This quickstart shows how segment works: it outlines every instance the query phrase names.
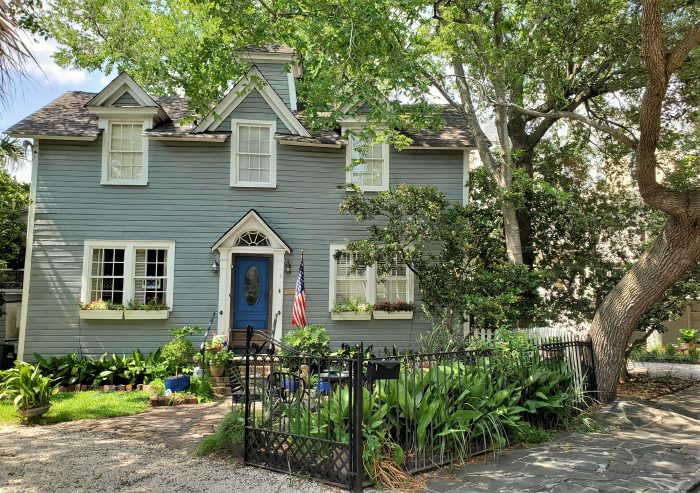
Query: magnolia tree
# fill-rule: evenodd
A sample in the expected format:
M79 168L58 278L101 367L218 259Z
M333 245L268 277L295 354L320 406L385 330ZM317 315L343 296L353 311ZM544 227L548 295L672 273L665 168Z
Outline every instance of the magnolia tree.
M697 59L689 56L697 41L698 4L670 1L663 16L657 1L611 0L543 1L488 0L399 2L395 0L243 0L238 2L181 0L52 0L46 9L43 25L62 46L56 60L63 65L92 69L127 70L152 93L186 93L194 110L203 114L245 70L245 47L277 40L297 49L306 71L298 89L312 125L331 124L369 102L369 125L383 123L379 138L406 145L400 130L439 125L438 112L428 104L431 93L438 94L458 112L473 136L480 159L500 191L504 257L515 265L535 266L539 253L534 232L532 203L519 208L513 188L515 172L537 177L537 152L552 130L587 125L596 146L610 136L629 148L628 154L636 156L637 172L632 176L647 204L667 215L668 223L660 237L601 302L592 323L598 359L599 381L605 399L614 396L617 375L630 333L650 307L697 262L697 194L692 185L696 170L689 162L675 183L657 184L656 148L676 146L678 139L659 140L662 121L661 102L670 88L681 117L675 121L694 121L683 109L697 99ZM479 119L485 116L494 120L498 137L495 145L488 139ZM639 89L646 87L645 98L639 103ZM696 145L690 136L687 147Z

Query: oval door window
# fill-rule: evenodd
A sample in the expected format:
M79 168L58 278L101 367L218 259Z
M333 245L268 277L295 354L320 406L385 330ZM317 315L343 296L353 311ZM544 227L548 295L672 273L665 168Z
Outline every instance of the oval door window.
M247 270L244 277L244 294L246 302L249 306L255 305L260 295L261 289L261 279L259 269L255 266L250 266Z

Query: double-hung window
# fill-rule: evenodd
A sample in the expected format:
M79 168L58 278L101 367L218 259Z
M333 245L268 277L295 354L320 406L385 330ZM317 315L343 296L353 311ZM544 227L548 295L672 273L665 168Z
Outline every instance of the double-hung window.
M115 185L146 185L148 178L147 155L147 139L143 136L144 122L109 121L104 135L103 152L102 184Z
M84 262L82 300L85 303L101 300L108 301L118 305L127 304L132 301L139 305L154 302L165 304L172 308L173 290L174 242L157 242L135 241L130 242L112 241L86 241L84 249Z
M389 185L389 148L388 144L382 143L366 144L355 136L350 136L348 144L347 159L347 172L346 181L350 184L356 185L363 191L378 191L387 190Z
M232 120L231 186L242 187L276 187L276 143L274 136L275 122L253 121Z
M380 269L376 264L364 267L356 265L357 253L346 251L344 244L331 244L330 249L330 262L329 309L332 313L340 305L345 305L356 303L373 305L377 303L388 302L398 302L413 303L413 275L409 268L397 259L384 265Z

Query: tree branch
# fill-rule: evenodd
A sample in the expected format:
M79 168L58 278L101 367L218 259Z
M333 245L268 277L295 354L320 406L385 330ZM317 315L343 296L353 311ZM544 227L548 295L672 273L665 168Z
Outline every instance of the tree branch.
M545 113L521 107L511 103L506 103L492 102L495 104L502 105L526 115L537 118L554 119L568 119L578 121L610 135L628 147L633 150L637 148L637 142L635 138L630 136L619 130L606 125L572 111L553 111Z
M685 60L693 49L700 44L700 20L692 27L688 33L684 36L667 56L666 65L666 71L667 77L676 71Z

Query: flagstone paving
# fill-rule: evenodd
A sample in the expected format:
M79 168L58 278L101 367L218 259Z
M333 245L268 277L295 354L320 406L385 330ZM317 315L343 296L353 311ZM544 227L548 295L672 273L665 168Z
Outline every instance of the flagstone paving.
M109 435L119 437L141 439L153 444L163 444L170 447L183 448L194 448L205 434L211 434L214 428L231 408L230 400L219 402L214 402L203 404L179 405L171 407L157 407L141 414L107 419L74 421L52 425L52 428L68 431L84 431Z
M666 397L654 403L629 401L618 401L596 416L596 420L604 426L606 431L593 433L566 433L543 445L506 451L495 459L491 456L482 464L472 464L459 469L446 470L427 482L426 492L453 493L482 492L561 492L569 493L622 492L700 492L700 385Z

